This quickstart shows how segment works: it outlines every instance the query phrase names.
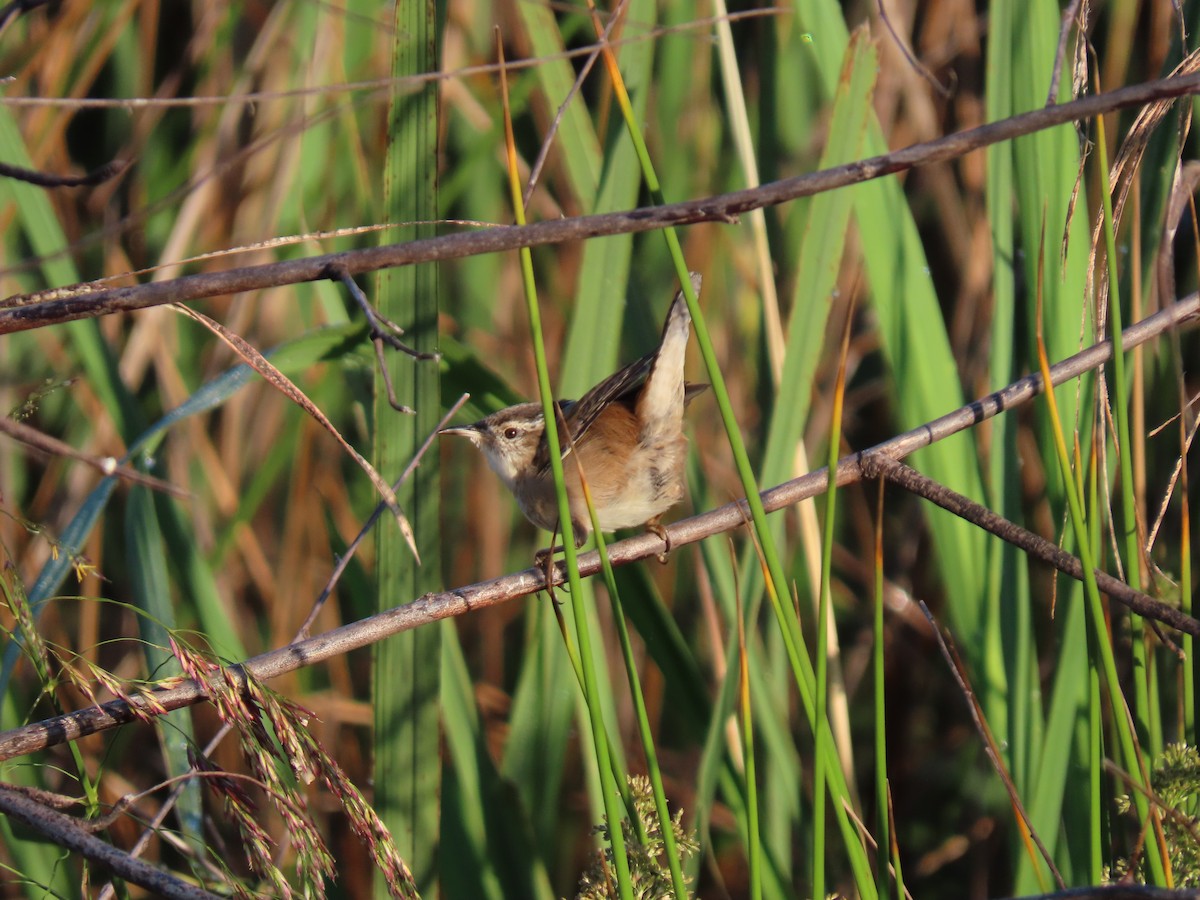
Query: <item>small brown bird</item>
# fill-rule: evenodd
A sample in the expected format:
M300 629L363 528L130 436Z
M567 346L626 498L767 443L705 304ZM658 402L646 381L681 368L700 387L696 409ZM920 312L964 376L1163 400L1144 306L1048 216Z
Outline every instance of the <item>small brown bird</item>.
M683 498L687 440L682 430L684 407L709 385L686 383L683 364L692 321L681 290L670 307L658 349L615 373L575 401L557 401L571 439L567 440L560 423L559 436L576 545L582 545L592 529L577 470L582 468L603 532L644 525L671 546L660 523L661 515ZM530 402L503 409L471 425L441 429L440 434L464 436L483 452L488 463L515 497L524 515L537 526L552 533L558 530L559 512L550 464L542 404ZM694 292L699 295L701 277L693 273L691 280Z

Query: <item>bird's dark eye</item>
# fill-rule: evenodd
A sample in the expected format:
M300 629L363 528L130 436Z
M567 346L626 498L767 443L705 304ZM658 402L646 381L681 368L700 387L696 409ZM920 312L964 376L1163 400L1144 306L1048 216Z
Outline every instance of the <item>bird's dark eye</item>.
M509 440L515 439L520 433L518 428L510 426L504 430L504 437Z

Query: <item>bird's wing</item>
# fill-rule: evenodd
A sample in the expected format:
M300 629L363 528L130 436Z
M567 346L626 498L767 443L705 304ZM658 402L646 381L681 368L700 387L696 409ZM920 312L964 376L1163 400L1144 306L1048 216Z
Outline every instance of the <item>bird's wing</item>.
M610 403L621 400L639 389L644 383L652 367L655 354L649 354L626 366L592 388L577 401L560 401L559 406L570 430L572 441L577 444L581 442L589 428L600 414ZM549 470L549 451L544 435L534 460L535 469L541 474ZM564 459L570 451L570 447L559 428L560 450Z

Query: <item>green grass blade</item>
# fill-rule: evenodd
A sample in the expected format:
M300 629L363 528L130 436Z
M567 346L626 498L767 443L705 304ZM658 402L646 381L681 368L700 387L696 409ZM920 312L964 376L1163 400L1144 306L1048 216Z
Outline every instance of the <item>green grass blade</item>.
M837 487L837 464L841 454L842 414L844 404L846 359L849 347L852 318L848 316L843 336L834 391L827 458L827 478L823 532L819 606L817 623L816 672L815 684L816 700L816 734L815 747L817 756L814 775L813 848L814 896L825 896L825 772L838 766L837 757L821 759L835 745L828 718L828 697L829 685L828 670L832 564L832 557L835 534Z
M1085 633L1078 606L1081 595L1071 586L1063 585L1065 614L1057 618L1058 633L1064 636L1043 733L1043 714L1032 622L1033 613L1026 558L1009 545L988 541L983 668L987 682L1009 686L1007 702L988 706L989 725L1006 753L1009 770L1034 827L1051 853L1055 852L1069 763L1072 757L1074 725L1086 702ZM1013 201L1017 171L1012 144L988 147L986 192L989 229L992 241L992 314L989 321L989 384L1009 384L1024 367L1015 329L1019 320L1017 246ZM1010 521L1022 521L1025 513L1020 488L1021 459L1017 442L1017 424L1002 415L993 421L985 476L990 505ZM1008 5L994 9L987 59L986 121L997 121L1015 112L1012 79L1022 77L1012 67L1014 31L1025 26L1018 9ZM1049 883L1038 858L1019 851L1015 855L1017 893L1034 893ZM1059 867L1071 869L1062 859Z
M148 671L151 679L165 679L179 674L182 670L169 649L169 635L177 627L168 574L163 534L158 521L154 498L148 488L136 486L130 492L125 518L125 532L127 561L134 590L134 601L145 614L138 617ZM161 717L157 723L161 738L167 778L175 778L191 771L189 749L196 745L190 709L180 709ZM205 853L204 816L201 784L197 779L186 783L177 800L176 813L184 839L202 859Z
M786 386L786 402L775 403L768 432L761 477L766 484L778 483L791 476L796 444L800 441L811 406L811 385L821 356L854 201L854 189L817 194L809 208L799 254L797 280L787 332L786 352L781 383ZM848 48L831 107L828 139L819 161L822 169L860 158L879 64L874 47L864 32L858 32ZM747 595L757 594L752 581L747 584ZM782 520L774 528L781 535Z
M521 667L517 679L509 722L509 738L505 743L501 773L516 785L524 808L530 811L537 847L549 849L554 846L562 821L560 790L566 774L567 747L573 732L572 711L575 707L577 692L550 604L539 598L529 603L525 614L527 623Z
M1126 376L1125 353L1119 340L1113 344L1111 391L1113 412L1117 428L1117 447L1121 495L1121 521L1119 537L1123 539L1124 569L1128 582L1142 589L1144 568L1138 533L1138 511L1134 496L1133 451L1129 425L1130 383ZM1153 760L1161 754L1161 726L1150 700L1151 665L1149 661L1143 617L1130 613L1130 624L1134 675L1133 688L1134 700L1132 713L1140 745ZM1115 336L1123 332L1123 317L1113 214L1106 132L1102 120L1097 130L1097 154L1100 173L1104 236L1108 274L1110 333Z
M585 606L569 499L566 491L562 453L556 423L557 405L551 388L531 253L528 247L519 251L523 285L545 426L544 433L557 497L559 514L558 527L561 533L570 590L571 611L575 629L573 638L578 648L578 668L600 789L619 894L623 900L632 900L632 879L623 830L621 805L623 774L617 773L605 720L602 695L607 693L598 677L596 656L592 652L591 629L588 619L589 603ZM505 95L506 143L510 162L508 170L512 206L517 224L524 224L526 220L515 164L515 149L507 98L506 74L501 69L502 89Z
M1114 712L1113 723L1121 753L1121 762L1136 786L1147 787L1142 758L1137 748L1132 727L1118 677L1105 612L1095 580L1095 567L1088 526L1061 427L1057 425L1052 431L1071 516L1071 521L1079 548L1079 556L1084 571L1088 613L1098 662L1103 671L1105 688ZM1158 842L1151 837L1147 840L1146 853L1152 883L1163 887L1167 884ZM1152 814L1146 797L1135 789L1131 795L1140 820L1150 826ZM1045 393L1051 424L1060 422L1055 390ZM1049 385L1048 364L1044 356L1041 361L1043 380ZM1153 836L1153 828L1148 833Z
M423 895L434 896L439 876L440 795L439 700L442 634L438 628L420 628L376 645L374 657L375 772L376 808L391 831ZM431 222L439 216L437 185L438 89L433 83L413 92L397 88L389 106L388 149L381 220L397 222ZM397 494L413 526L421 564L417 564L393 522L381 522L376 531L377 608L386 609L441 587L438 455L429 454ZM392 352L387 355L393 386L416 415L401 415L391 408L379 373L377 377L374 410L375 441L374 464L388 478L396 478L437 425L441 414L438 364ZM434 264L385 271L378 277L375 301L378 314L405 327L407 344L422 352L437 351L438 269ZM440 55L439 5L431 0L404 0L395 9L391 70L396 77L438 70ZM433 235L433 225L414 226L413 238ZM377 897L387 893L387 886L377 876L375 890Z
M667 227L663 233L692 318L697 342L712 382L712 388L748 504L756 533L761 543L765 563L771 577L768 586L793 675L811 723L814 715L813 670L799 633L799 624L786 599L789 595L775 542L767 526L765 513L743 439L717 361L713 345L693 285L689 283L686 264L675 230ZM866 858L842 801L849 795L839 769L831 775L829 782L834 798L834 807L859 890L873 897L874 887ZM606 56L619 105L637 149L639 162L651 196L658 203L664 202L659 182L614 59ZM816 729L817 741L828 739L828 733ZM818 765L829 758L817 753Z
M889 896L888 886L890 882L888 871L889 860L894 863L898 897L903 897L903 883L898 846L898 836L893 836L891 826L891 806L887 767L886 710L884 655L884 552L883 529L884 495L885 482L881 479L878 484L878 498L875 521L874 568L874 595L872 629L872 664L874 731L874 752L876 819L876 887L878 897L885 898ZM896 852L892 850L893 839L897 844Z
M1007 749L1007 764L1018 790L1024 793L1036 765L1032 756L1039 741L1034 737L1041 714L1034 668L1030 602L1024 557L1008 545L993 541L988 543L984 661L988 680L1012 685L1008 705L996 704L989 710L989 725ZM1004 144L987 148L987 201L993 265L992 284L993 312L990 318L989 383L997 386L1011 382L1017 373L1015 331L1018 316L1016 258L1013 209L1014 169L1012 145ZM1007 416L995 418L985 478L991 505L1012 522L1022 520L1016 428ZM996 8L993 27L990 33L987 65L986 120L997 121L1013 113L1013 97L1009 86L1012 32L1020 15L1014 7ZM1054 833L1042 835L1053 842Z
M588 241L585 245L560 378L562 397L577 397L615 369L625 313L626 295L629 290L633 235L621 235ZM604 148L604 167L597 193L580 197L582 203L591 203L594 213L621 210L636 206L640 184L635 153L632 142L623 130L613 128ZM633 42L621 49L620 58L623 73L627 72L633 85L632 98L637 115L644 117L650 92L650 83L655 44L649 41ZM654 24L656 8L652 0L633 0L626 11L628 19L650 27ZM603 67L598 64L594 70L596 76L602 75Z
M45 190L13 178L0 179L0 201L7 197L19 212L22 228L35 254L45 258L41 267L45 282L52 287L79 282L78 272L68 256L59 253L68 243ZM131 397L121 382L108 345L102 338L96 320L82 320L69 323L65 326L81 364L92 386L102 398L106 410L113 418L121 435L127 439L144 429L141 418ZM9 163L34 169L10 109L4 107L0 112L0 154Z
M855 189L855 214L864 245L871 248L865 259L875 313L879 318L880 333L896 383L894 389L899 428L913 427L961 404L962 393L920 236L898 182L887 179L864 184ZM960 520L937 510L927 513L937 548L937 560L945 583L955 585L956 602L947 610L962 635L964 651L980 645L982 576L974 561L983 558L980 534ZM839 8L829 0L796 0L797 26L812 37L809 44L826 98L834 95L849 35ZM915 463L940 481L977 500L982 496L982 486L969 435L961 435L918 452ZM883 153L887 145L873 116L863 150L867 154ZM985 692L983 698L986 710L991 702Z
M651 784L655 808L658 816L663 855L667 860L675 897L685 898L688 894L682 869L680 853L669 811L651 725L648 715L634 650L627 625L620 593L608 555L599 519L590 496L585 493L593 530L601 560L604 579L609 595L636 718L644 759ZM633 823L640 832L642 827L639 817L632 816ZM645 834L641 838L645 843Z
M758 804L759 787L756 772L755 730L744 621L740 608L737 620L738 652L734 660L738 676L738 704L741 720L742 757L745 767L747 842L747 855L750 872L749 893L752 900L760 900L763 894L763 880L764 856L760 834Z
M444 833L449 846L453 846L457 865L447 867L443 874L444 895L453 898L499 898L519 896L547 900L554 897L524 809L494 767L476 705L467 662L457 639L445 643L442 672L443 721L450 764L446 773L443 800ZM439 626L453 632L451 622Z

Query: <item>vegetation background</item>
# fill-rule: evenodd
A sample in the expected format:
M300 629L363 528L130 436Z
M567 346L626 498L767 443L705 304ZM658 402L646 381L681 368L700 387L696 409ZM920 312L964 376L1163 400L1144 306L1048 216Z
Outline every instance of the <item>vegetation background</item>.
M557 117L597 37L586 7L533 0L389 5L358 0L223 3L65 0L20 11L0 31L0 160L47 172L76 175L120 159L129 166L97 186L53 189L0 181L0 292L6 296L104 278L126 285L512 222L495 33L504 47L521 184L546 143L549 151L527 203L530 222L650 204L611 74L599 60ZM1018 796L1067 885L1095 884L1131 856L1151 882L1181 884L1198 870L1148 861L1137 817L1117 812L1128 785L1103 759L1130 773L1176 740L1195 745L1194 672L1167 643L1116 607L1100 630L1081 587L918 499L889 488L881 526L885 584L875 587L876 485L841 489L835 510L778 512L771 527L814 660L823 532L832 542L829 716L860 823L877 836L883 823L874 780L886 760L903 882L916 898L1023 895L1054 887L1050 869L1030 847L917 599L949 630ZM29 600L50 656L42 667L21 655L13 614L1 673L4 729L88 705L101 668L127 684L177 673L166 634L231 662L289 644L379 498L368 478L321 426L198 323L164 307L5 335L0 342L0 410L84 452L122 457L189 492L183 499L114 484L81 464L0 438L0 548L6 597ZM1038 295L1049 361L1061 360L1111 329L1099 302L1107 255L1093 250L1105 169L1094 120L1049 130L907 173L680 231L686 264L705 276L699 303L758 483L766 487L818 466L834 448L865 449L1037 369ZM621 76L668 202L703 197L874 155L1046 104L1063 17L1059 5L800 1L772 7L628 0L610 31ZM286 674L269 686L314 713L306 727L387 821L425 897L572 896L604 815L589 720L552 604L542 595L508 602ZM667 799L700 842L683 866L701 897L874 895L833 808L814 818L814 721L747 529L676 549L665 568L646 561L616 571ZM419 414L404 419L377 400L377 366L361 312L337 280L287 285L192 304L265 353L390 480L459 394L471 392L461 422L538 392L519 256L502 252L357 279L370 298L441 363L397 361L397 391ZM1090 541L1102 568L1190 609L1187 472L1179 480L1181 398L1194 396L1194 335L1153 342L1109 391L1132 418L1122 455L1093 377L1058 390L1059 421L1079 442ZM524 569L543 543L472 449L449 442L430 453L401 497L418 533L419 570L387 516L351 560L314 633L444 589ZM549 368L560 396L573 396L653 346L678 279L660 232L536 248L532 254ZM106 835L128 849L219 722L210 705L4 762L0 779L84 797L90 814L146 790ZM1078 553L1048 411L1040 401L916 454L921 471ZM1200 5L1127 0L1072 6L1057 98L1162 77L1188 56ZM1191 151L1181 102L1149 133L1127 112L1105 119L1110 160L1130 132L1147 139L1142 166L1119 173L1129 193L1113 257L1125 323L1171 302L1156 274L1175 173ZM234 880L271 894L270 878L253 873L223 803L192 780L144 854L219 891ZM618 772L646 769L613 615L600 584L583 598ZM103 876L3 820L3 884L11 896L99 891ZM679 516L716 507L745 493L713 398L692 405L690 495ZM331 895L360 896L385 887L336 790L293 782L337 862ZM289 811L259 786L250 790L285 877L307 867ZM1176 295L1196 288L1194 232L1184 216ZM223 770L247 772L245 751L230 737L208 754ZM1140 756L1125 755L1118 698L1131 708ZM873 647L882 647L882 702L877 702ZM1102 675L1106 642L1120 680ZM847 384L834 427L838 370ZM1195 814L1194 786L1177 803Z

